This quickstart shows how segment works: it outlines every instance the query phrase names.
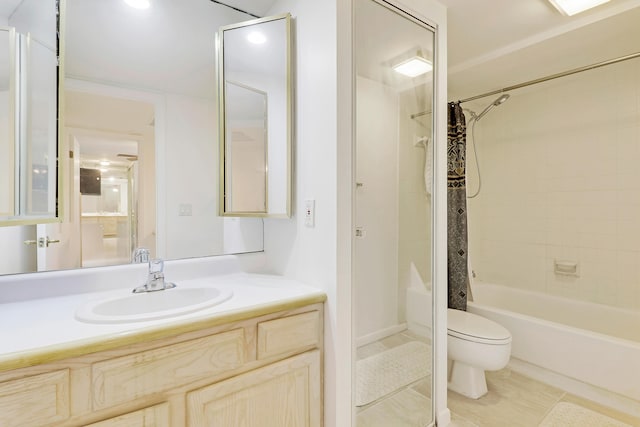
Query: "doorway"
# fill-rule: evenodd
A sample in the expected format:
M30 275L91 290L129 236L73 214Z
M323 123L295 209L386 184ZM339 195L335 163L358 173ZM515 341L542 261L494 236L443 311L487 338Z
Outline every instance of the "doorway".
M68 138L70 154L73 159L70 217L75 218L80 244L80 267L92 267L128 263L135 248L143 246L155 255L155 131L155 105L146 102L77 91L66 91L66 131ZM143 192L146 203L139 203Z

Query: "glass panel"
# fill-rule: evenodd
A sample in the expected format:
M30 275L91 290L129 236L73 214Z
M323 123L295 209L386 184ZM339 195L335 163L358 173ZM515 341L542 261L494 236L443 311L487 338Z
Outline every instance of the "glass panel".
M432 359L431 334L432 309L431 288L431 192L433 147L432 116L434 34L431 27L382 3L372 0L357 0L355 10L356 108L356 204L355 211L356 231L354 271L355 281L355 335L357 342L355 395L357 426L380 425L426 426L432 421L431 384Z
M0 179L0 218L14 215L15 176L14 161L14 151L15 147L14 130L14 104L12 82L11 76L14 71L11 66L15 64L12 58L11 33L8 29L0 29L0 171L2 171L2 179Z

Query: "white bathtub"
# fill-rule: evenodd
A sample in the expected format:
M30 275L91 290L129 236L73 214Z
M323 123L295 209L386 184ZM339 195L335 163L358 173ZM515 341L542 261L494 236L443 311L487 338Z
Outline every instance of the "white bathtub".
M636 400L640 400L640 314L631 311L510 288L505 286L474 282L473 293L475 301L468 304L469 311L493 320L507 328L513 336L512 356L529 363L577 380L617 393ZM408 290L407 304L407 322L410 328L418 332L430 329L430 309L427 316L421 315L421 311L411 307L430 306L431 292L415 287Z

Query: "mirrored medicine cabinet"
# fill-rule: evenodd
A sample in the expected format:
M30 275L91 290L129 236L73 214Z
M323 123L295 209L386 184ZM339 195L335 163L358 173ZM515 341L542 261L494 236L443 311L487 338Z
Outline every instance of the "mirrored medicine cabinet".
M291 217L292 89L291 52L291 15L284 14L221 27L218 34L218 73L220 136L220 215L228 216Z
M26 0L18 3L10 16L0 22L0 226L5 226L55 222L58 215L57 193L58 167L57 160L58 120L58 92L59 72L58 61L60 50L59 2L48 1L43 3L33 0Z

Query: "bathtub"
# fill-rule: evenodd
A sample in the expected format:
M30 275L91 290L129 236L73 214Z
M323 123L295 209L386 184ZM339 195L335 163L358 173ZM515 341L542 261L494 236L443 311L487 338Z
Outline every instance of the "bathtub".
M640 401L640 313L587 302L576 301L541 293L531 292L493 284L474 282L473 290L474 302L468 303L468 311L493 320L507 328L513 336L512 357L563 375ZM417 307L431 307L431 293L424 288L412 287L407 290L407 325L417 333L429 332L431 320L430 310L423 314Z

